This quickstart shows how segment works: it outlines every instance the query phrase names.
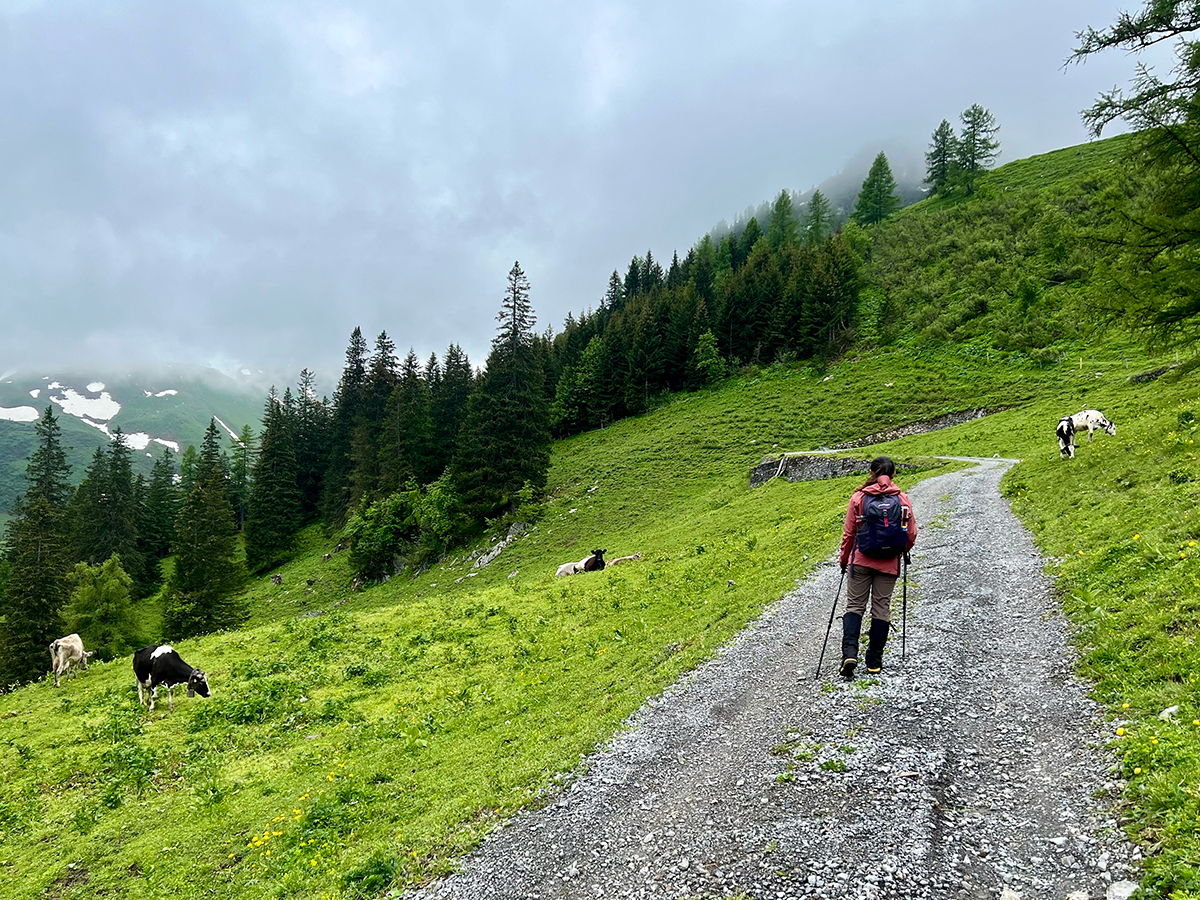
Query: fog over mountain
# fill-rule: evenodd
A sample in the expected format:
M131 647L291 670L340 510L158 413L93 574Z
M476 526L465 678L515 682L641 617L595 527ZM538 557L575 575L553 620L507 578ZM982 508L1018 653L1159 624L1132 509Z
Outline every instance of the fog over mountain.
M886 3L434 4L279 2L172 5L11 0L0 7L0 350L0 369L95 364L101 368L162 361L293 372L313 366L331 390L351 328L359 324L370 338L385 328L403 350L412 344L423 357L456 340L480 364L487 352L506 272L517 258L528 273L540 327L560 325L567 312L596 305L610 273L650 247L661 260L784 187L804 196L831 176L849 196L876 151L896 152L897 175L920 181L921 154L935 125L978 101L1001 122L1002 161L1085 140L1078 113L1100 90L1128 82L1133 62L1118 54L1063 69L1078 29L1111 22L1117 10L1077 0L1051 4Z

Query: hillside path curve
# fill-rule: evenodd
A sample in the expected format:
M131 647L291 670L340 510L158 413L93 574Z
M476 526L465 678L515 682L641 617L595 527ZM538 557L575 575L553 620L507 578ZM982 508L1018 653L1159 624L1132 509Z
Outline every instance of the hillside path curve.
M1136 875L1136 851L1122 837L1113 812L1121 787L1107 751L1108 728L1074 672L1066 627L1040 554L998 490L999 479L1016 460L979 459L976 466L923 480L909 491L922 531L912 555L905 660L898 633L888 645L883 675L846 682L836 675L841 620L835 621L821 679L813 677L841 572L828 560L705 664L641 708L609 746L597 752L570 786L541 809L526 811L492 834L451 876L417 894L425 900L453 898L823 898L1102 898ZM902 619L898 583L892 619Z

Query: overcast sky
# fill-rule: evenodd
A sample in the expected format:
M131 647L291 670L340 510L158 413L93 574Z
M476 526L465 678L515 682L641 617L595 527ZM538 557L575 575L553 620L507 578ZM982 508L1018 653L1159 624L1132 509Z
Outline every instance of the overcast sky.
M1110 24L1119 6L1079 0L820 2L495 3L158 2L0 0L0 369L98 362L184 361L296 371L307 364L332 388L353 326L371 339L385 328L404 353L411 344L423 358L455 341L483 363L509 268L518 258L530 279L540 329L598 301L610 272L649 248L664 262L718 222L786 188L805 190L838 172L855 155L901 146L923 150L935 125L978 101L1001 123L1002 162L1087 140L1078 114L1101 90L1128 83L1134 60L1118 52L1063 70L1079 28Z

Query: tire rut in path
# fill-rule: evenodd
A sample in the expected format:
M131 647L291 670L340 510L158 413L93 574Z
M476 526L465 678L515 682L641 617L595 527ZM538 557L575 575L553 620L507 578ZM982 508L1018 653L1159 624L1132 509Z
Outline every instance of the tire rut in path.
M591 757L585 772L545 808L521 813L463 861L462 870L419 894L423 898L747 897L760 898L995 898L1007 884L1023 898L1103 897L1108 884L1131 876L1135 852L1119 833L1110 808L1119 792L1109 757L1096 747L1107 735L1084 685L1074 679L1064 620L1042 572L1044 561L998 491L999 479L1013 460L979 460L976 467L927 479L909 491L922 528L910 571L907 658L902 664L899 634L889 642L882 676L845 682L835 675L841 625L836 620L821 680L812 678L840 573L830 560L732 641L719 655L639 710L610 746ZM899 583L892 618L901 619Z

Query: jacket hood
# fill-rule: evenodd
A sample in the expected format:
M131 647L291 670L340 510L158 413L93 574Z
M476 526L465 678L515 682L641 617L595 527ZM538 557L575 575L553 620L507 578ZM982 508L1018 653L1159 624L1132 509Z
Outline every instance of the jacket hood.
M884 475L880 475L874 484L867 485L861 489L864 493L876 495L896 494L901 492L899 488L894 484L889 476Z

